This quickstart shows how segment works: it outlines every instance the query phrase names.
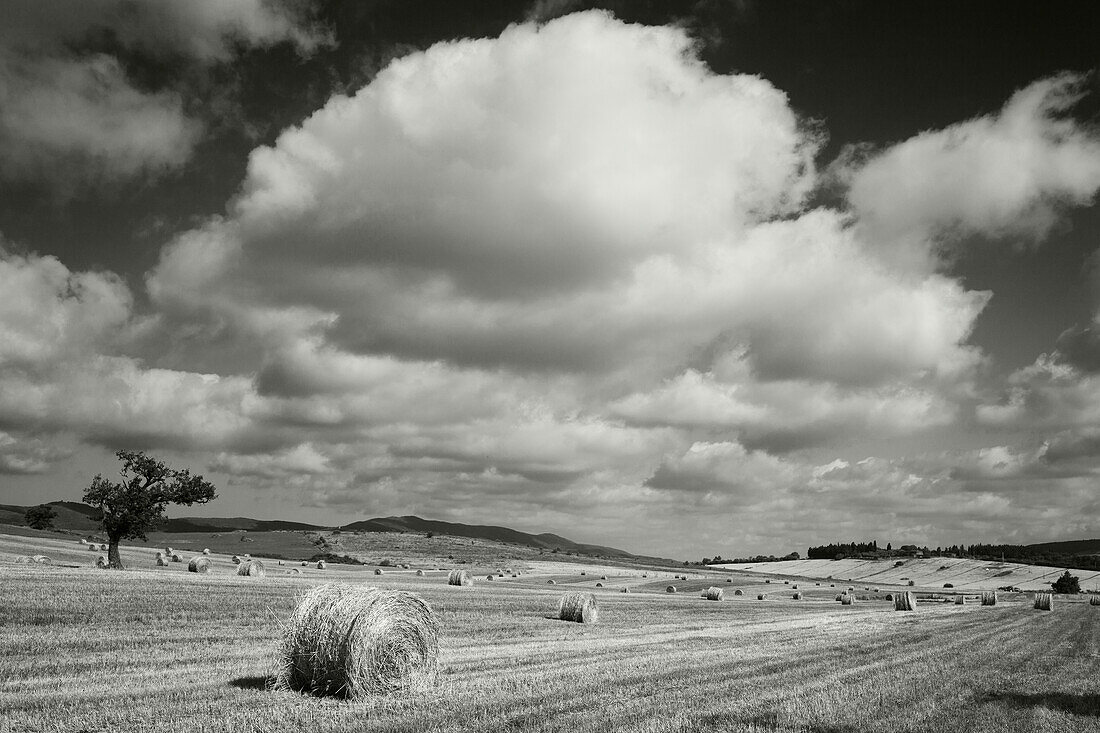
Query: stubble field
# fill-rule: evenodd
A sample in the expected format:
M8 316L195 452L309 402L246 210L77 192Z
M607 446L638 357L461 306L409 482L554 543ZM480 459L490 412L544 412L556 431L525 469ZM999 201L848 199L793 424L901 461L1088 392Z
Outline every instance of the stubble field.
M267 578L237 577L222 559L214 576L191 575L179 567L120 571L0 564L0 730L5 731L672 731L1041 731L1100 731L1100 607L1060 601L1051 614L1033 610L1024 596L990 607L921 603L913 613L899 613L880 599L843 607L833 601L834 589L814 586L803 601L792 600L789 586L768 585L769 600L757 601L761 581L736 575L721 602L702 600L695 589L711 581L701 578L682 583L677 595L662 592L669 580L620 569L601 587L565 567L529 568L525 574L463 588L446 586L445 572L372 574L369 569L339 568L293 576L271 562ZM280 631L301 592L317 583L336 580L416 591L431 603L441 620L439 684L430 693L388 696L360 703L318 698L268 688L277 660ZM598 593L601 617L597 625L572 624L554 619L559 596L576 585Z

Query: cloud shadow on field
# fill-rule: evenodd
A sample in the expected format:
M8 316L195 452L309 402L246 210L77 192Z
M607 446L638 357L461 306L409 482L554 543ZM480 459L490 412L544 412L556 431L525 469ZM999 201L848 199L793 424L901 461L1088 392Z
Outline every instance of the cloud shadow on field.
M274 676L268 675L258 675L254 676L248 676L238 677L230 680L228 684L233 687L246 690L272 690L275 686L275 680Z
M1100 717L1100 694L1090 693L1064 693L1053 692L1049 693L990 693L979 699L983 703L1003 703L1018 707L1043 707L1074 715Z

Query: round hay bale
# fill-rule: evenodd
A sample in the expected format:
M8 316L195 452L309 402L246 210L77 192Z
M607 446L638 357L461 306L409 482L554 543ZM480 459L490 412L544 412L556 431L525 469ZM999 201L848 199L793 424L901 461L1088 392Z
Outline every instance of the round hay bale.
M1100 606L1100 596L1092 595L1089 600L1090 606Z
M568 593L560 599L558 613L559 619L579 623L596 623L598 619L598 607L595 595L588 593Z
M619 592L622 593L628 593L630 592L629 588L625 586L621 588ZM1100 604L1096 604L1099 605L1100 605Z
M580 571L580 575L584 576L585 574L586 576L586 571Z
M677 589L675 585L670 585L666 587L666 593L668 593L673 594L677 592Z
M208 573L210 570L210 561L206 556L198 555L191 559L188 564L188 571L194 573Z
M36 555L32 557L32 561L34 564L45 565L52 565L53 563L52 559L47 556L43 555Z
M495 580L494 579L495 576L492 574L490 574L486 576L486 580L489 581Z
M772 580L768 579L764 581L766 584L770 584Z
M410 565L408 564L401 564L401 568L404 569L410 569Z
M285 561L283 560L278 560L278 564L279 566L283 566L285 565Z
M737 596L743 596L744 594L743 590L741 589L735 589L734 591L734 595Z
M104 569L108 567L108 562L106 557L101 555L96 559L95 564L96 568Z
M802 592L798 591L800 592L795 592L792 596L793 600L802 600L803 596Z
M82 545L87 545L88 543L86 539L82 538L81 538L77 541Z
M552 579L549 579L546 583L552 585L556 583L556 581Z
M792 586L792 590L796 590L798 589L798 585L796 584Z
M855 589L854 586L850 586L847 588L847 592L850 593L854 593Z
M174 551L171 547L167 547L165 553L168 557L172 555Z
M156 560L156 566L161 567L168 566L169 562L168 558L162 554L158 553Z
M325 570L327 567L327 563L323 560L317 561L316 566L317 570Z
M785 585L789 585L790 584L789 581L785 581L787 580L783 581Z
M286 572L291 575L301 575L301 571L300 568L295 567Z
M354 698L403 690L426 688L433 682L438 670L438 619L428 602L413 593L333 583L313 588L301 597L283 639L280 670L277 686L314 694Z
M704 597L708 600L719 601L723 600L724 595L724 591L721 587L711 586L704 591Z
M300 563L301 567L307 567L308 565L308 563L304 561Z
M848 594L844 594L841 598L841 604L846 606L853 605L854 599L854 595Z
M423 577L425 574L423 570L422 569L418 569L415 574L419 577Z
M600 588L604 587L602 583L598 582L597 582L595 586L596 587Z
M242 556L242 558L246 560L251 559L251 558L250 554L246 553L245 552Z
M1049 611L1053 610L1053 593L1036 593L1034 603L1034 608L1038 610Z
M210 555L211 553L209 549L210 548L205 548L202 550L202 554L205 555Z
M606 575L602 575L600 579L602 580L606 580L608 579Z
M732 583L732 578L727 578L726 581L728 583Z
M996 591L983 591L981 601L981 606L997 606L997 595Z
M894 599L895 611L914 611L916 604L914 593L906 591L908 592L899 592L894 595Z
M835 584L830 584L829 588L830 587L835 587Z
M886 594L885 599L887 601L893 601L894 599L894 595L892 594Z
M474 582L473 578L465 569L454 569L449 573L448 580L448 585L455 586L472 586Z
M176 562L181 563L183 562L183 557L179 552L172 554L170 558L172 562Z
M764 593L760 593L757 598L761 601L766 600L768 594Z
M837 594L834 599L836 602L840 602L842 599L844 594Z
M962 595L958 595L955 599L954 604L957 605L965 605L965 597Z
M241 563L237 566L237 576L262 577L266 577L266 571L262 562L258 560L248 560Z
M375 576L376 575L383 575L384 571L380 568L376 568L374 571Z
M110 549L109 548L107 544L100 544L99 548L101 552L106 552Z
M239 565L243 562L241 557L237 555L233 555L231 559L233 563Z
M91 551L95 552L99 551L99 547L98 544L94 543L90 543L87 548Z

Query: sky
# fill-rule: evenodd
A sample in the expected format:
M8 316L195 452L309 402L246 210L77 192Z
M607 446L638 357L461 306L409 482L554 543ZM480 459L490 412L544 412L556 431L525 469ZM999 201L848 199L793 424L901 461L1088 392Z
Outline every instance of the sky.
M95 474L117 475L116 450L141 450L214 481L220 497L208 506L170 509L170 515L279 517L333 526L389 514L504 526L673 558L783 554L826 542L1017 543L1100 537L1100 206L1099 8L1095 3L638 1L330 1L0 0L6 22L0 29L0 503L78 500Z

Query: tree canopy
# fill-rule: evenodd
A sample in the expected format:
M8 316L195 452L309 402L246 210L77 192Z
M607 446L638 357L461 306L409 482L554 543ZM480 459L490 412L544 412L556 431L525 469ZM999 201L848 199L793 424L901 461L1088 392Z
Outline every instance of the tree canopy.
M1067 569L1052 585L1053 592L1061 594L1076 594L1081 592L1078 576L1072 576Z
M101 523L110 541L109 562L112 567L121 567L117 549L118 541L125 539L146 539L146 533L163 520L165 507L169 504L190 505L208 502L216 498L216 488L199 475L192 475L187 469L175 470L141 452L120 450L115 454L123 463L120 482L109 481L97 474L83 495L84 502L103 511Z
M24 513L24 518L28 526L34 529L44 530L52 528L53 524L53 519L57 518L57 513L53 507L45 504L28 508Z

